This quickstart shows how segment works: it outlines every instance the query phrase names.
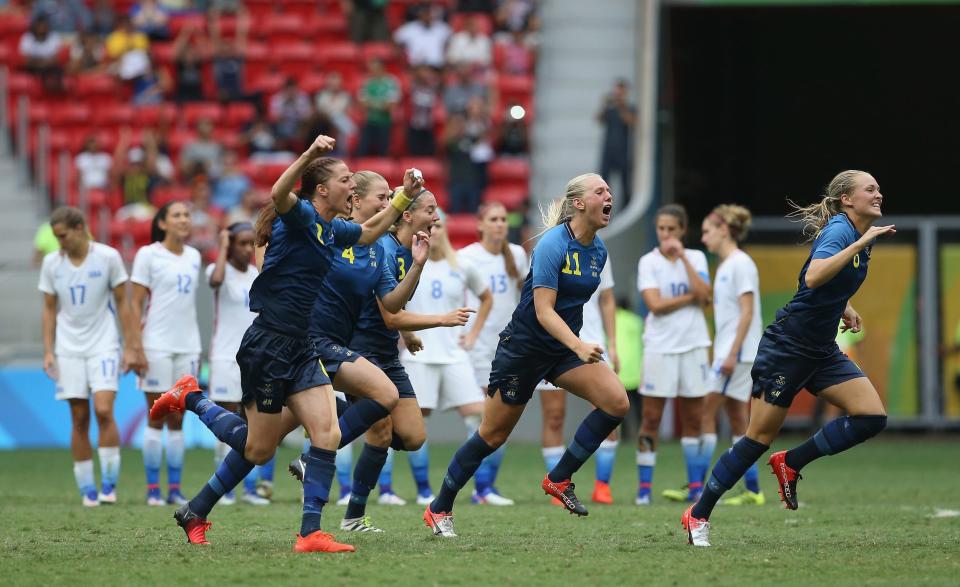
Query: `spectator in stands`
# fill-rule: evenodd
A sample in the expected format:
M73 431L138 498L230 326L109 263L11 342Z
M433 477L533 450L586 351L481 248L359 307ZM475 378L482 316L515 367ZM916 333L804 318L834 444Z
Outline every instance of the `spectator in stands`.
M510 35L507 40L502 43L503 49L503 61L501 65L501 72L512 75L528 75L532 74L534 57L533 50L526 41L522 31L513 31Z
M389 30L386 15L386 7L390 0L341 0L343 11L347 17L351 40L357 44L373 41L387 41L389 37Z
M202 175L212 182L221 177L223 169L224 147L212 137L213 125L209 119L203 118L197 121L197 138L182 149L180 165L181 175L185 180L191 180L198 175Z
M438 17L432 6L426 6L419 9L417 19L401 26L394 32L394 41L404 47L409 64L413 66L424 64L437 68L442 68L444 64L444 49L451 33L450 27Z
M145 58L147 68L146 72L130 80L132 87L132 101L134 105L139 106L161 104L171 92L174 83L165 69L161 68L150 62L145 53L137 52L127 58L129 64L133 58Z
M208 49L202 29L198 24L191 22L182 28L174 43L174 62L176 70L177 86L175 96L178 103L204 101L203 82L203 64L206 58Z
M198 176L190 181L190 203L192 227L190 241L191 245L197 248L206 259L207 252L218 249L219 215L210 205L211 190L209 182L205 178Z
M263 161L281 158L287 158L287 153L280 148L272 127L262 109L258 108L255 118L242 130L240 137L240 144L246 146L250 159Z
M628 98L629 84L625 79L620 79L615 82L612 92L605 97L603 104L596 117L604 128L600 168L600 174L612 185L611 174L615 172L620 178L622 190L617 192L619 201L625 206L629 201L632 189L632 177L633 159L632 155L633 135L632 131L636 118L636 107L630 103Z
M156 170L156 148L154 143L145 143L144 147L131 146L131 130L125 127L121 130L117 144L111 169L115 186L121 191L124 206L118 212L118 218L132 217L147 218L152 215L152 207L150 203L150 197L158 182Z
M330 156L344 156L347 152L346 143L339 140L338 130L331 118L321 111L311 102L309 106L310 113L307 119L302 123L300 141L302 145L307 145L318 136L322 135L334 138L337 142L333 151L331 151Z
M136 29L146 34L153 41L166 40L170 38L169 20L170 16L169 11L156 0L143 0L133 5L130 11L130 15L132 22Z
M219 20L220 16L229 15L236 15L238 18L243 17L248 17L248 13L244 5L242 0L208 0L206 4L208 8L208 17L210 21Z
M145 129L142 134L142 140L145 151L152 154L154 171L156 176L157 185L168 185L174 182L176 173L176 168L169 154L169 120L161 119L157 129Z
M269 194L253 188L249 188L243 195L240 204L228 211L223 223L226 227L238 222L244 222L255 223L265 200L269 200Z
M220 33L220 25L211 27L213 52L212 59L212 70L215 89L219 101L226 102L253 99L246 94L244 86L244 75L245 57L249 25L249 18L238 18L236 34L233 40L228 39Z
M51 92L62 92L62 69L58 60L58 55L62 45L61 37L55 32L51 32L49 20L43 15L33 18L28 29L21 37L19 43L19 52L24 62L24 69L40 77L45 90Z
M311 107L309 98L306 93L299 89L295 79L291 77L286 80L282 89L271 98L269 104L269 115L274 124L274 130L283 148L287 150L298 151L301 138L301 127L311 114Z
M444 94L444 105L448 114L457 113L465 113L470 100L475 97L489 98L489 90L487 86L472 76L470 67L464 64L454 67L454 78L447 84Z
M360 103L366 111L366 119L361 131L359 150L359 156L386 156L389 151L392 122L392 113L400 98L400 91L398 81L385 70L383 62L377 58L371 58L368 63L369 77L364 81L358 96Z
M129 17L122 14L118 19L117 28L106 38L105 45L107 57L111 63L111 67L121 80L131 81L150 72L149 46L149 40L145 34L134 29Z
M518 105L514 104L507 107L504 114L504 118L500 125L496 146L496 150L499 155L512 156L526 156L529 152L529 144L528 129L523 116L516 116L513 109Z
M104 48L97 34L88 31L80 34L75 41L71 48L70 59L68 66L68 72L72 74L91 73L102 71L104 68Z
M475 145L475 139L466 133L466 118L461 114L454 114L447 119L444 131L444 144L447 156L448 170L448 192L450 196L451 213L474 213L478 209L482 194L482 180L481 171L471 157L471 153Z
M535 11L536 5L535 0L503 0L497 12L495 19L495 23L498 31L532 33L539 29L539 22Z
M466 20L466 29L453 34L447 49L447 62L454 65L463 64L489 67L492 60L492 45L490 37L483 32L484 18L476 15Z
M409 99L409 118L407 132L407 148L409 155L414 156L432 157L436 155L436 144L434 130L434 109L439 100L439 81L437 73L430 66L422 65L414 69L414 73L411 81Z
M315 105L317 110L328 117L336 128L338 141L336 149L342 153L346 152L345 146L351 143L356 131L356 126L349 114L352 98L350 92L343 88L343 82L341 74L335 71L330 71L324 79L324 86L315 97Z
M482 192L487 186L487 168L489 163L494 157L494 151L492 145L490 115L486 101L481 97L473 97L468 104L465 119L465 134L470 138L472 145L470 153L471 159L477 168L479 186Z
M32 18L43 16L48 19L51 30L62 35L70 35L89 29L92 20L90 11L81 0L35 0L32 9Z
M530 216L530 201L529 196L520 202L516 210L510 210L508 213L508 240L513 243L519 244L525 248L529 254L532 248L532 239L529 216Z
M113 161L113 157L101 148L96 137L91 135L85 141L83 150L74 157L74 166L77 171L79 187L83 190L92 189L107 189L110 183L110 173Z
M496 9L496 0L458 0L456 7L457 12L470 13L481 13L493 15Z
M111 0L95 0L93 5L90 31L102 37L109 35L115 29L115 14Z
M217 181L212 192L211 204L217 208L225 212L239 205L243 196L252 186L251 181L239 166L239 158L236 152L231 150L224 155L224 168L222 176Z

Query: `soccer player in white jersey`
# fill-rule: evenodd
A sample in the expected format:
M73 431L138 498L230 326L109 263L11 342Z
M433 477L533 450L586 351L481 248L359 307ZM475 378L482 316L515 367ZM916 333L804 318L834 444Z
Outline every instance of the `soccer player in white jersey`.
M249 308L249 291L259 272L251 262L254 254L255 237L253 224L238 221L220 232L220 246L216 261L206 267L205 274L214 296L214 322L210 348L210 377L208 395L210 399L226 409L235 412L240 409L242 393L239 367L236 357L243 335L256 316ZM266 464L256 467L244 481L244 493L241 500L252 505L269 505L272 488L274 464L272 460ZM231 448L219 440L215 445L215 466L219 466ZM224 494L221 503L228 506L236 501L231 491Z
M611 263L609 258L600 273L600 285L583 307L583 325L580 332L580 338L585 341L598 344L604 349L605 359L615 372L619 372L619 360L617 355L615 322L616 304ZM566 449L563 436L565 416L566 392L543 380L539 386L543 426L542 433L542 453L546 470L550 471L556 466ZM609 485L615 460L618 436L615 430L599 446L595 454L595 483L591 501L601 504L613 504L613 499ZM553 498L553 504L562 505L559 499Z
M751 221L751 213L746 208L736 205L719 205L704 219L702 226L702 241L709 251L719 257L720 261L714 281L713 300L715 327L713 361L708 378L708 394L705 399L702 427L701 448L708 466L717 444L716 419L721 407L725 409L732 430L732 443L736 444L747 432L748 410L753 384L751 373L762 333L762 325L758 270L751 257L737 246L746 237ZM759 486L757 463L753 463L744 475L745 489L741 494L726 499L722 502L730 505L765 504L765 498Z
M701 453L700 441L703 399L707 391L706 380L709 367L707 352L710 340L702 307L708 303L710 294L708 267L705 255L701 251L684 248L682 241L688 225L686 210L676 203L660 207L655 217L658 246L640 259L638 270L638 288L649 311L645 321L644 340L645 348L641 394L643 398L642 421L638 439L637 465L640 484L636 500L637 506L650 503L658 434L666 399L676 398L681 416L681 443L687 468L688 486L686 490L666 490L663 495L669 499L696 500L702 488L702 481L708 466Z
M38 287L44 298L42 318L44 347L44 369L56 382L56 398L69 401L72 424L71 447L74 463L74 475L85 507L116 503L116 488L120 467L119 434L113 413L119 373L127 369L142 370L145 362L140 344L139 332L126 297L127 274L119 253L111 247L91 241L83 215L77 208L61 207L52 214L50 224L61 248L44 256ZM101 469L101 489L98 495L94 476L93 451L89 436L91 394L99 432L98 453ZM120 355L120 341L114 317L118 313L126 342L122 362Z
M432 328L419 332L423 347L416 355L404 349L400 358L417 393L417 399L425 418L434 410L458 409L470 435L478 428L482 414L484 395L476 380L467 351L482 330L493 304L493 296L487 284L472 265L459 262L445 232L445 219L442 215L431 229L430 255L422 271L418 288L406 306L406 311L419 314L444 313L465 306L465 291L471 291L481 302L471 329L465 331L449 328ZM418 504L428 503L434 498L429 482L429 460L427 442L408 455L418 492ZM490 481L485 482L477 481L477 495L485 495Z
M508 242L507 210L500 202L481 205L477 215L480 240L457 251L457 258L460 263L473 266L488 286L493 297L493 305L487 319L468 352L478 384L486 395L491 367L501 331L505 328L519 302L523 280L527 271L527 256L523 247ZM513 501L500 495L495 486L496 480L505 450L505 444L488 457L478 471L478 477L486 486L485 495L474 494L473 503L495 505L512 505ZM468 306L477 307L480 302L468 289L467 294ZM472 331L474 318L467 325L468 331ZM489 477L489 484L484 478L487 473Z
M198 375L201 346L196 311L196 291L200 273L201 256L198 250L186 244L192 229L190 210L184 202L174 201L163 206L154 216L151 233L152 243L139 249L135 257L131 274L133 285L133 309L138 317L142 314L142 339L147 361L146 373L140 380L140 387L144 391L148 408L184 374ZM143 453L147 484L147 505L161 506L167 503L181 505L186 503L180 488L184 449L181 413L173 413L160 420L148 420L143 439ZM166 451L169 493L165 503L158 486L163 450L162 436L164 423L168 430Z

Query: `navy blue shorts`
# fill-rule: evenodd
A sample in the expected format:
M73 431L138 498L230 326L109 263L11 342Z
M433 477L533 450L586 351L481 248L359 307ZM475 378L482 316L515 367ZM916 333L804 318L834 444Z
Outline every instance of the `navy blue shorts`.
M537 351L533 345L520 343L510 336L501 337L492 364L487 394L492 398L499 389L501 400L505 403L515 405L523 405L529 402L537 385L544 379L556 385L554 380L567 371L586 364L578 358L576 354L568 350L558 354L549 354Z
M315 346L308 337L293 337L253 324L245 332L236 357L241 373L242 403L247 406L250 402L256 402L258 411L265 413L279 413L289 397L298 392L318 386L332 384Z
M865 376L861 369L835 346L817 351L795 344L789 338L768 332L762 336L751 373L753 380L752 397L761 398L769 404L788 408L797 394L804 387L814 395L829 387L857 378Z
M342 345L324 337L311 337L313 343L320 354L320 358L326 370L332 379L335 379L335 375L338 371L341 364L345 362L355 362L361 355Z
M411 382L406 372L397 355L389 356L370 354L363 354L365 358L383 371L394 384L398 390L400 398L417 398Z

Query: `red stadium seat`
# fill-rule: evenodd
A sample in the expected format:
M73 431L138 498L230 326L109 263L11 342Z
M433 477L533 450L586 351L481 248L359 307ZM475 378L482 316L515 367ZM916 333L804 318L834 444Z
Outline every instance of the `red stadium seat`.
M169 21L169 26L171 37L175 38L184 27L191 26L196 27L202 30L206 30L206 15L197 13L181 13L172 15Z
M483 202L500 202L509 210L514 210L519 209L520 205L529 197L529 190L525 187L500 187L494 186L487 189L484 193L483 198Z
M272 43L280 43L310 38L316 31L313 19L289 12L273 13L266 16L261 20L253 21L252 27L256 36L265 37Z
M11 72L8 78L8 90L12 96L23 94L33 97L39 97L42 93L40 81L37 77L31 74L15 72Z
M27 30L29 26L30 18L27 14L19 13L8 13L0 15L0 37L18 37Z
M256 109L254 105L248 102L232 102L227 105L223 122L225 126L231 129L238 130L242 128L254 118L256 113Z
M219 103L213 102L190 102L183 105L181 111L181 119L185 121L186 125L191 128L195 127L197 122L202 119L209 119L214 125L218 124L223 116L223 108Z
M511 157L501 157L491 162L488 167L489 180L492 185L499 186L517 186L526 187L529 181L530 173L530 166L529 161L523 158Z
M477 220L474 214L448 214L446 217L446 227L449 239L455 248L460 248L477 240Z
M137 107L135 114L135 125L142 128L156 127L160 121L173 122L177 120L178 114L178 109L176 105L172 103L164 103L164 104L144 106Z
M93 121L95 125L105 127L111 127L130 126L134 125L137 115L137 109L133 106L129 104L114 104L107 108L96 108L93 113Z
M497 84L501 102L507 104L515 102L523 103L529 100L532 96L534 83L532 76L520 75L503 75L498 78Z
M283 4L285 12L296 16L304 20L310 19L314 16L318 14L318 5L317 0L284 0ZM327 15L336 18L339 15Z
M315 14L311 19L313 23L312 28L316 35L326 41L344 41L348 40L348 26L346 17L342 15L324 14Z
M344 78L356 76L357 72L363 65L361 62L361 54L357 45L351 42L340 42L326 45L319 49L321 60L325 64L328 71L338 71Z
M87 74L74 77L73 82L73 92L79 98L83 99L96 96L117 96L123 89L113 76L108 74Z
M363 158L357 158L352 161L351 171L369 170L378 173L385 178L390 186L394 188L400 178L403 171L396 163L394 159L388 158L367 157Z
M276 45L272 48L271 61L275 68L285 75L296 78L305 72L313 69L317 65L318 55L313 45L302 41L295 41Z
M172 201L189 201L189 192L186 188L179 186L162 186L154 189L151 198L153 205L159 208Z
M269 71L264 73L256 78L250 78L249 87L250 91L261 93L268 96L278 92L282 87L288 76L278 71Z
M481 13L454 13L451 18L451 25L454 31L461 31L466 29L467 21L477 18L481 21L480 32L488 36L492 34L494 27L493 19L489 14Z

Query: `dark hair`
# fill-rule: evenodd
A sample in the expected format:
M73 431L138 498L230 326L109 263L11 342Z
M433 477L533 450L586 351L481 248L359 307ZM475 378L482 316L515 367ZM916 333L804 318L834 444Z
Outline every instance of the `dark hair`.
M299 199L312 200L317 186L329 181L332 176L332 169L343 161L336 158L320 158L308 164L301 175L301 188L295 193ZM275 206L271 206L261 212L258 217L255 229L255 243L257 247L267 246L272 235L273 224L278 215Z
M166 221L169 210L174 204L184 204L184 202L177 200L172 200L163 205L155 214L151 224L151 242L161 242L165 240L166 235L166 231L160 228L160 221Z
M678 222L682 230L686 229L688 225L688 216L684 207L679 204L666 204L659 208L656 213L655 218L657 218L663 215L673 216Z
M510 245L509 239L504 238L501 247L501 254L503 255L506 272L511 280L517 281L521 279L516 264ZM477 215L478 220L482 221L487 214L492 210L498 208L503 208L506 213L506 206L500 202L489 202L481 205L478 210Z
M232 250L238 235L243 232L250 231L255 231L253 226L250 222L243 221L230 224L227 228L229 234L228 257L232 256Z
M51 227L57 224L63 224L68 228L73 228L82 227L86 225L85 219L81 211L77 208L69 206L62 206L54 210L49 221Z

